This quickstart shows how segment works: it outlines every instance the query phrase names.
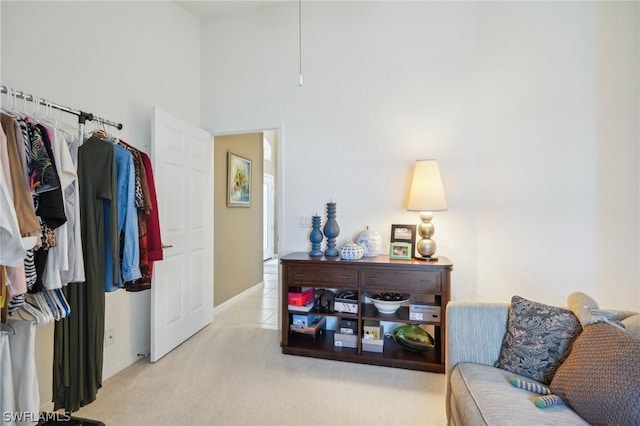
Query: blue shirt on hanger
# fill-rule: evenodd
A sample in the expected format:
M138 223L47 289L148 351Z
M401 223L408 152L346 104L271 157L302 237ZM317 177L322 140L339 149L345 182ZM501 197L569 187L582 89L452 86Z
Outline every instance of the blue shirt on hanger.
M123 281L133 281L142 277L139 265L139 237L137 217L137 210L135 204L135 172L132 155L125 149L108 140L113 145L116 163L117 183L118 231L120 238L120 259L120 273L116 280L112 275L112 265L114 261L111 254L110 239L107 237L105 291L110 292L124 287ZM104 209L106 221L106 235L109 236L109 210L106 205Z

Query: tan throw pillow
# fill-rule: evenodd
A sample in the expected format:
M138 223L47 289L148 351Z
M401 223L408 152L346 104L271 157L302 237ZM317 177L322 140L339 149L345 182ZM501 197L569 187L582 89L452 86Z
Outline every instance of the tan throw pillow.
M599 309L597 302L592 298L586 294L581 292L573 292L568 296L567 303L569 308L579 320L583 328L592 323L592 311Z
M597 303L593 298L582 292L574 292L568 296L567 303L569 308L579 320L583 328L591 324L605 322L622 329L623 327L617 319L619 312L603 310L600 309Z
M587 421L594 424L629 425L638 423L640 416L640 346L640 339L609 324L601 323L587 326L573 344L570 354L558 369L550 385L551 392L561 397L563 401Z

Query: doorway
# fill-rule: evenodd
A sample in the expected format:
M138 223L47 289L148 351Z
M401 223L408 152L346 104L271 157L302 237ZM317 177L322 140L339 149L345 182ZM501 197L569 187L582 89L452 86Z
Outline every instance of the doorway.
M218 284L215 294L215 307L222 309L253 290L259 285L263 285L265 253L272 259L277 259L278 245L277 233L279 217L278 174L278 129L257 131L250 133L241 133L218 135L214 136L214 145L216 169L214 186L215 192L214 214L216 219L214 224L215 280ZM251 160L251 201L249 206L243 207L227 206L227 157L229 152ZM265 217L265 209L263 205L270 195L265 193L265 174L273 177L273 184L267 183L267 191L273 194L271 214L273 232L265 232L265 221L269 229L270 216ZM265 234L272 239L273 254L267 253L263 241ZM266 145L269 161L264 161Z

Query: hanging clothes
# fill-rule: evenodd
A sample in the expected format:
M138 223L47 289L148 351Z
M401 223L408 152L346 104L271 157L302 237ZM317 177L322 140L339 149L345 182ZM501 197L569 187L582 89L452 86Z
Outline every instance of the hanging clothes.
M155 188L155 181L153 175L152 163L149 157L146 153L140 152L147 178L152 205L152 209L149 214L147 221L148 247L148 257L151 262L163 260L163 254L161 233L160 226L156 191Z
M0 247L3 247L0 251L0 265L14 266L14 267L22 265L26 252L22 242L17 218L10 192L10 188L5 179L4 166L0 162L0 211L2 211L2 215L0 215Z
M20 236L39 235L40 225L35 213L33 202L23 168L24 149L20 135L15 134L16 120L7 114L0 113L0 122L2 131L6 138L6 151L4 143L0 153L3 157L2 164L9 170L2 170L7 184L6 188L10 197L16 217L18 221ZM12 302L10 313L20 306L20 299L12 300L16 297L27 292L28 284L26 278L24 262L15 263L5 263L7 276L7 301ZM31 249L38 238L32 240L30 246L26 244L27 240L23 239L25 248ZM25 251L23 259L28 255Z
M85 282L84 260L82 248L80 213L80 204L77 171L77 157L81 139L78 135L64 131L60 133L66 144L73 166L76 171L75 178L66 188L64 193L68 228L69 242L67 254L68 258L68 270L61 270L61 279L63 286L71 282Z
M162 260L162 253L158 213L156 202L155 187L150 159L144 152L138 150L127 143L121 140L120 145L126 148L133 156L136 182L135 189L135 200L137 209L138 227L139 235L140 269L142 275L141 279L125 282L126 291L137 292L151 289L152 275L152 262L156 260ZM150 241L149 228L152 235ZM149 257L149 250L153 251Z
M13 374L11 366L11 358L9 338L9 332L2 330L0 333L0 371L3 371L0 375L0 413L12 413L16 412L15 395L13 391Z
M138 279L125 282L125 287L127 291L141 291L150 288L151 282L151 276L149 270L149 262L147 254L147 242L146 219L152 207L147 180L142 162L140 151L134 148L122 140L118 143L132 154L135 174L135 201L138 231L139 267L142 276Z
M60 181L60 186L62 194L62 211L67 219L65 223L55 229L56 245L49 249L48 259L44 269L43 280L44 287L48 289L62 288L62 272L69 270L69 258L68 254L71 237L68 218L69 209L66 194L69 187L74 183L77 178L76 169L65 141L60 132L53 127L45 126L50 139L54 162Z
M13 189L14 199L14 203L20 227L20 231L22 235L28 235L40 231L40 226L35 214L34 208L29 189L26 182L22 177L21 166L14 130L14 119L5 113L0 113L0 119L3 130L7 138L7 145L9 161L11 165L11 184Z
M105 275L105 239L110 238L113 259L118 259L117 210L117 186L114 147L109 143L92 136L78 149L78 171L80 195L80 207L82 235L86 280L84 284L71 283L63 290L72 312L71 317L56 323L55 332L54 369L54 409L65 408L74 412L95 400L98 390L102 384L105 299L104 279ZM109 203L110 221L109 225L112 232L107 236L99 230L105 230L103 210L103 203ZM118 275L117 262L113 262L112 269L113 277Z
M1 313L0 321L4 321L6 298L6 275L5 266L0 264L0 315Z
M34 413L33 419L38 419L39 402L32 398L39 395L34 364L25 355L33 346L33 340L29 340L35 324L46 324L55 320L53 407L75 411L94 400L102 384L106 267L115 283L140 278L137 226L133 168L129 157L125 180L117 179L113 144L92 137L82 146L85 120L94 120L122 129L122 124L110 122L94 115L47 102L47 106L77 115L81 124L73 133L50 116L15 111L15 102L2 110L0 139L0 305L7 306L10 314L34 319L17 323L15 328L32 327L13 339L3 331L0 337L0 413L11 412ZM37 105L45 105L44 101L2 86L0 91L15 100L16 95ZM118 215L118 196L122 206L132 205L131 214ZM112 262L107 266L105 246L107 241ZM6 391L12 386L21 391L15 395ZM119 191L117 184L126 189L126 193Z
M40 404L38 380L35 359L35 325L33 321L15 320L9 320L7 328L0 331L0 366L2 373L0 380L0 412L2 416L2 424L13 425L36 425L39 421L39 408Z
M17 422L20 424L26 425L30 424L33 425L38 423L39 419L39 410L40 406L39 387L35 358L35 341L36 329L33 321L17 320L9 320L8 323L13 330L9 335L9 342L11 353L11 366L13 374L13 390L15 395L16 413L29 413L29 421Z
M109 292L125 287L123 282L135 280L142 277L139 266L139 259L140 255L138 243L139 235L137 221L137 213L135 205L135 172L132 155L124 148L115 144L111 144L114 150L116 164L117 184L118 227L117 232L119 239L119 273L115 276L111 275L112 263L116 261L111 255L110 241L106 240L106 255L105 290ZM109 215L110 215L109 207L105 202L106 233L110 233Z
M49 249L58 245L55 230L66 223L66 218L61 180L53 151L53 143L48 130L44 125L28 121L32 131L31 147L32 151L30 167L31 176L46 176L47 190L37 190L46 185L40 184L36 187L34 198L36 206L36 213L41 220L42 240L43 246L35 252L36 282L28 291L32 293L42 291L44 287L43 281L46 264L49 257Z

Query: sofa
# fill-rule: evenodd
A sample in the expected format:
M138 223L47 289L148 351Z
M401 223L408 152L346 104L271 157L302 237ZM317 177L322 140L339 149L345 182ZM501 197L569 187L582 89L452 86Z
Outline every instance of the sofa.
M531 378L519 375L494 366L500 355L508 323L510 303L495 303L450 301L446 311L446 417L449 425L584 425L589 423L566 404L559 404L544 408L538 408L534 403L535 398L541 395L516 387L509 383L513 377L532 382ZM640 418L631 417L639 422L634 424L640 424Z

